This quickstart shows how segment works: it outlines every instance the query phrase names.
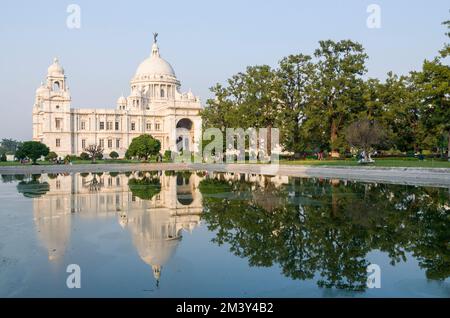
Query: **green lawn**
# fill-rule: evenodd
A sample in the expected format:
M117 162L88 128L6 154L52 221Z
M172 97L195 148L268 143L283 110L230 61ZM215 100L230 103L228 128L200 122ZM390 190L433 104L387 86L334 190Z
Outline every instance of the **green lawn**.
M96 160L96 164L119 164L138 163L142 163L142 161L138 160L129 160L125 159L115 160L109 159L111 160ZM22 166L31 165L31 163L27 164L19 164L21 163L14 161L16 162L0 162L0 166ZM76 165L77 164L91 164L91 160L75 160L71 162ZM40 165L56 165L56 164L48 162L49 161L38 161L39 166ZM148 160L149 163L156 163L156 159L151 159L153 160Z
M299 160L280 160L280 164L295 165L306 165L329 166L356 166L360 167L365 166L388 167L413 167L436 168L450 168L450 162L441 160L428 159L421 161L415 158L377 158L374 164L364 165L359 165L355 159L325 160L320 161L315 159ZM97 164L117 164L136 163L140 163L143 161L133 160L119 159L121 160L96 160ZM0 162L0 166L24 166L17 162ZM90 161L76 160L72 164L90 164ZM39 161L39 165L53 165L55 164L44 161ZM155 159L147 161L155 164ZM30 163L25 165L31 165Z
M413 167L436 168L450 168L450 162L441 160L428 159L421 161L415 158L379 158L375 159L375 163L371 164L365 165L358 164L355 159L331 160L324 160L320 161L315 159L303 160L280 160L280 164L297 165L307 165L340 166L365 166L388 167Z

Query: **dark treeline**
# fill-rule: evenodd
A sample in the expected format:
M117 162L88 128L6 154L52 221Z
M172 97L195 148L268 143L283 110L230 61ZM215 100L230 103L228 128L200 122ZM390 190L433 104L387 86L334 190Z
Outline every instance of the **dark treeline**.
M348 40L337 41L321 41L313 56L301 54L291 55L280 60L276 69L267 65L251 66L227 80L227 85L217 84L210 89L216 97L207 101L207 106L203 112L204 126L222 128L276 127L280 129L280 139L284 150L296 153L324 150L337 156L350 150L350 145L346 137L347 128L356 121L364 120L377 123L384 130L383 137L375 147L380 150L389 150L393 153L419 151L424 150L435 153L450 153L450 67L444 62L450 53L450 47L447 43L432 61L425 60L421 70L412 72L404 77L389 72L384 83L377 79L365 79L367 54L361 44ZM450 21L445 21L443 25L450 29Z

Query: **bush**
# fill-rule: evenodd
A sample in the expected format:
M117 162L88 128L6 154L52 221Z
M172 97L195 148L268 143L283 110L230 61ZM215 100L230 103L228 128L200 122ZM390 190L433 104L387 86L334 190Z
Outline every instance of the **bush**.
M171 161L172 157L172 153L171 150L166 150L164 153L164 160L169 161Z
M6 162L7 160L6 154L4 152L0 157L0 161L2 162Z
M89 154L85 152L82 152L79 157L80 157L81 160L89 160L90 158Z
M56 160L58 157L58 156L55 152L51 151L52 152L49 152L45 158L45 160L50 161Z
M110 158L115 159L116 159L120 156L119 155L116 151L113 151L109 154Z
M101 160L103 158L103 154L101 153L97 153L95 157L96 160Z

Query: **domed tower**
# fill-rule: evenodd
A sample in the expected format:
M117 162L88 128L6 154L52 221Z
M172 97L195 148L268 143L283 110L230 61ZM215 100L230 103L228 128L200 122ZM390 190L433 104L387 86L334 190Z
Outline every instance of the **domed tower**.
M123 95L122 93L121 97L118 98L117 103L117 108L120 110L125 110L127 106L127 100Z
M147 58L139 65L135 74L131 81L131 95L128 99L129 107L140 109L150 109L150 102L166 102L169 100L175 100L180 84L171 65L161 57L157 41L157 33L155 33L150 57ZM140 102L135 101L138 97L142 98Z
M70 111L71 98L69 89L67 85L65 73L57 58L54 58L53 63L48 67L46 79L36 91L35 98L35 102L33 108L33 140L43 142L53 150L58 153L72 153L70 140L71 126L71 118Z

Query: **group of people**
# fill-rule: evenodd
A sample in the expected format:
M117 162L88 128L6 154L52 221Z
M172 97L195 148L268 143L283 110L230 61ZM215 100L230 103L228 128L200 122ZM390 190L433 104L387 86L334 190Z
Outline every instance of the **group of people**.
M50 161L54 164L68 164L72 165L72 162L69 157L67 157L64 159L60 158L62 157L58 157Z

